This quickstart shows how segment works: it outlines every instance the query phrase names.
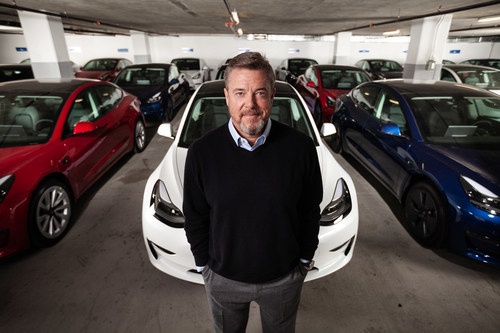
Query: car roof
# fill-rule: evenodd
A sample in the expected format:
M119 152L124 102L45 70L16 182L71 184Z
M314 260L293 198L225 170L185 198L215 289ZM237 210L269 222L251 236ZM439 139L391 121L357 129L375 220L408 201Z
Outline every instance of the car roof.
M61 78L63 79L32 79L13 81L0 83L0 92L14 92L18 91L39 93L46 92L66 93L68 94L73 92L77 88L90 82L106 82L102 81L89 79Z
M318 70L331 69L346 69L360 71L364 71L358 67L345 65L341 65L323 64L318 64L316 65L312 65L310 66L320 69Z
M196 94L197 98L208 97L224 97L225 80L214 80L212 81L208 81L202 84L198 90ZM297 94L291 85L285 82L281 81L275 81L276 95L279 96L288 96L290 97L297 96Z
M494 67L485 66L468 64L448 64L450 65L445 65L442 67L447 68L448 68L452 70L468 70L466 69L475 70L491 70L491 69L500 71L500 70Z
M443 94L458 93L470 96L500 97L500 96L487 90L475 87L465 84L438 80L434 81L430 80L425 81L421 80L403 79L391 79L387 80L381 80L365 83L362 85L372 84L390 87L402 94L431 94L433 95L443 93Z
M168 68L172 66L174 64L162 63L148 63L144 64L135 64L127 66L126 68Z

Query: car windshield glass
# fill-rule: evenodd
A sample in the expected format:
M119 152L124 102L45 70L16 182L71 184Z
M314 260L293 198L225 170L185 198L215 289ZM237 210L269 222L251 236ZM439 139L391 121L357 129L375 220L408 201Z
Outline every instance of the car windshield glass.
M361 83L370 81L369 76L363 72L358 70L342 70L325 70L321 71L321 77L323 88L328 89L351 89L360 84Z
M165 85L165 68L125 68L119 75L116 79L115 83L119 85L133 85L146 86Z
M458 70L456 72L460 79L463 83L473 85L482 88L496 88L500 89L500 71L492 70Z
M118 60L112 59L95 59L97 60L92 60L87 63L83 68L83 70L88 71L110 71L114 70L115 67Z
M297 76L304 73L309 66L317 64L318 63L314 60L310 59L290 59L289 62L289 71L291 72Z
M430 143L449 145L469 145L481 148L496 146L500 145L500 98L492 97L470 97L456 94L458 95L422 96L413 96L409 101L421 133L426 141Z
M180 71L187 70L200 70L200 63L198 59L175 59L171 62L175 64L176 64Z
M45 95L41 96L30 93L0 94L0 147L19 146L37 144L43 143L47 141L52 133L63 103L63 97L59 96L49 96Z
M184 128L181 135L179 146L187 148L197 139L211 130L228 123L230 117L224 97L205 97L197 99L193 102L189 111ZM304 133L309 136L317 143L311 125L306 115L306 111L299 100L291 97L275 97L271 113L271 119L281 122Z
M373 71L387 72L392 71L403 71L403 69L401 65L397 62L389 60L371 60L370 63L371 67Z

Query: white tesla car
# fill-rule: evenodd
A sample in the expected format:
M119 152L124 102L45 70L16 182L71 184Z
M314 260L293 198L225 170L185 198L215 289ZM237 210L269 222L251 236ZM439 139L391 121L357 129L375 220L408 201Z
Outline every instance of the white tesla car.
M202 276L196 270L194 259L184 231L184 217L182 211L183 178L186 154L191 143L208 131L227 123L229 116L223 92L224 80L205 82L192 96L180 122L179 128L174 138L170 122L159 125L158 134L175 139L162 161L149 177L144 192L142 211L142 223L144 240L150 261L158 269L174 277L196 283L203 284ZM332 152L323 141L303 100L292 86L283 82L276 82L275 86L277 90L272 110L271 117L309 135L316 145L322 174L324 192L321 207L321 216L318 248L315 254L315 268L307 274L306 281L316 279L332 273L345 266L352 259L358 228L358 204L355 188L351 178L335 159ZM334 125L326 122L321 129L323 136L335 134Z

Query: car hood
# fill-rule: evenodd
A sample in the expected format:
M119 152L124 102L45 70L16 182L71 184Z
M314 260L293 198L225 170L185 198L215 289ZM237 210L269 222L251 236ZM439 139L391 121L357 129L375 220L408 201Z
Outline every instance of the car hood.
M460 165L468 169L472 172L477 174L500 187L500 175L498 171L500 168L500 159L497 157L500 156L500 148L490 149L473 149L462 147L458 148L454 147L436 146L431 147L438 153L443 155Z
M104 75L110 75L114 73L111 71L81 71L76 73L75 72L75 76L79 78L99 79L101 77Z
M42 145L28 145L30 146L12 147L4 148L0 148L0 152L2 156L8 156L8 158L0 158L0 177L3 177L4 175L12 173L20 169L25 165L31 163L32 160L41 154L44 154L40 150Z

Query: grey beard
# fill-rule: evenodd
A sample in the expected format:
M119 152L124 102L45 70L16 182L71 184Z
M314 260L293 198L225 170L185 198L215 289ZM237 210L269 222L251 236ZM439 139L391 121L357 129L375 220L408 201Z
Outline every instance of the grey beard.
M252 136L254 136L263 132L266 122L263 120L261 118L257 124L258 125L253 126L250 128L246 127L243 123L240 123L240 129L246 134Z

